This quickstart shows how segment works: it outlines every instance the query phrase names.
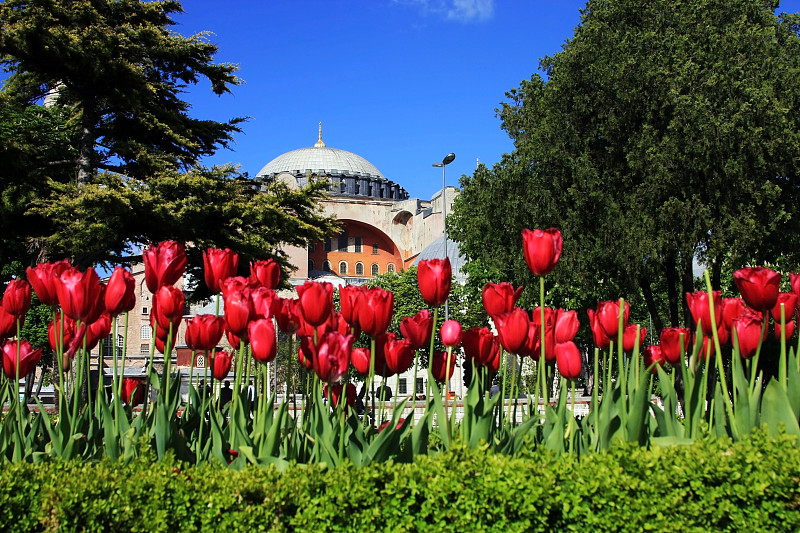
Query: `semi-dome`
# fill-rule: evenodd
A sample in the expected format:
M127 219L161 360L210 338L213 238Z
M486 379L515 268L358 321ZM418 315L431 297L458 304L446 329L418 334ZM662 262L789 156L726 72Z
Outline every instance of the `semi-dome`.
M327 147L322 140L321 124L317 143L311 147L298 149L282 154L265 165L256 175L256 179L268 181L281 174L290 174L298 179L298 183L304 184L307 175L326 176L332 180L331 194L335 196L346 196L367 197L392 200L405 200L410 196L402 187L384 177L375 166L364 158L354 153L339 149Z

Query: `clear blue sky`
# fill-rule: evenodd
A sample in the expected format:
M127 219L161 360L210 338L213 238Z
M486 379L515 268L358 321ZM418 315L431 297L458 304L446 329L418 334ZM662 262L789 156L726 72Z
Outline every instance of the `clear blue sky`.
M251 0L183 0L184 14L176 17L175 31L184 35L209 31L208 39L220 47L216 60L238 64L243 85L233 88L232 94L216 97L204 82L186 95L195 117L222 120L238 116L249 117L231 150L219 152L203 164L234 162L253 177L261 167L284 152L314 145L319 121L326 146L355 152L373 163L387 178L403 186L412 197L429 198L441 188L441 170L430 165L452 151L457 159L447 167L447 184L457 185L460 175L473 173L477 159L490 166L514 148L494 112L507 92L536 71L540 57L558 52L579 23L584 0ZM782 1L781 11L800 11L800 0Z

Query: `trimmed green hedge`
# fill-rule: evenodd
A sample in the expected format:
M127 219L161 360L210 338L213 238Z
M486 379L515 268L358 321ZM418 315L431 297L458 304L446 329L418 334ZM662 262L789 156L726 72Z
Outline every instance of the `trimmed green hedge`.
M585 455L579 462L570 454L558 458L534 451L513 457L459 448L439 455L419 457L413 464L378 464L363 468L292 467L282 472L270 468L249 467L239 472L212 465L182 469L174 464L143 459L125 467L106 461L96 464L54 462L6 465L0 473L0 530L5 531L250 531L453 531L458 533L485 531L800 531L800 451L789 437L774 439L759 433L738 444L723 440L700 441L692 445L645 449L635 445L616 445L610 452Z

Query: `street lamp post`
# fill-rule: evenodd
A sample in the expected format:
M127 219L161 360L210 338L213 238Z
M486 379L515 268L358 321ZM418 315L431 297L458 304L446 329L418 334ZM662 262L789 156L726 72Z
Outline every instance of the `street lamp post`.
M445 259L448 257L447 244L446 219L446 178L445 167L455 159L455 153L450 153L440 162L435 162L432 166L442 168L443 179L442 200L443 222L444 250ZM445 300L445 320L449 320L448 302Z

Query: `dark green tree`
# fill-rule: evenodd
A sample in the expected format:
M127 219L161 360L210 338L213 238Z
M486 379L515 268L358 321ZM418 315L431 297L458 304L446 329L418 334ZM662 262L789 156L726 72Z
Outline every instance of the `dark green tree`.
M682 292L693 290L692 261L697 257L710 267L713 282L718 288L723 264L773 260L782 254L796 256L798 173L800 165L800 44L797 15L774 15L778 2L743 0L721 3L710 0L637 2L618 0L588 2L573 36L558 53L540 61L541 72L508 93L500 113L504 128L515 141L515 151L492 170L479 169L473 177L461 180L464 191L454 207L451 233L471 259L477 259L519 283L531 282L521 260L521 228L558 226L564 235L564 255L552 278L559 287L570 287L588 298L583 307L591 307L596 299L641 296L658 329L664 319L675 325L681 322ZM472 215L492 211L491 222L474 221Z
M273 256L288 264L279 247L284 244L302 245L325 237L333 222L319 211L318 202L326 194L323 181L295 191L279 184L256 184L231 165L210 169L198 166L200 159L229 144L243 118L220 122L191 117L190 104L181 98L186 87L206 80L215 94L222 95L239 83L234 65L213 62L217 48L203 34L185 37L171 31L172 16L183 11L178 1L143 2L136 0L31 0L0 3L0 62L9 74L0 93L0 183L3 193L0 215L6 254L24 254L27 261L68 257L81 266L135 260L140 245L169 238L189 244L190 266L197 270L202 249L209 246L231 247L243 255L243 269L249 260Z

